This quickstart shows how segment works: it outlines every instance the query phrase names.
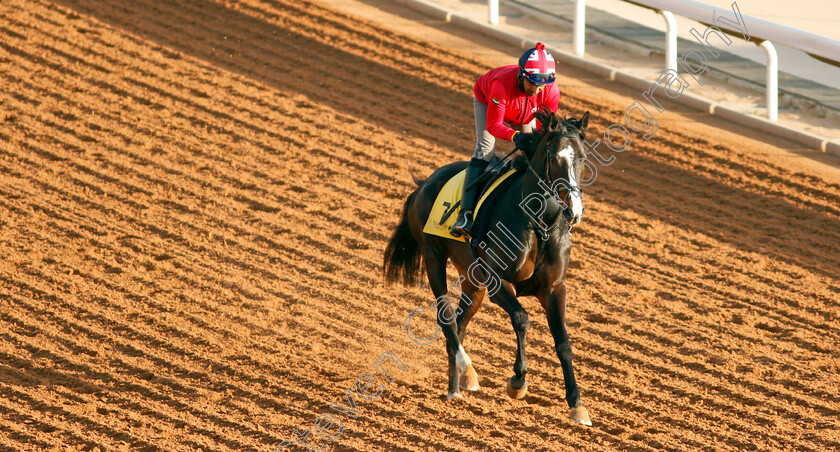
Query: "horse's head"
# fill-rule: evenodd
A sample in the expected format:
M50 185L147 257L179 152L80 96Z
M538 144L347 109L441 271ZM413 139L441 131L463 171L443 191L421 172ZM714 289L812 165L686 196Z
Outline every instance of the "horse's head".
M581 221L584 209L582 201L583 193L582 189L578 183L576 160L587 157L587 152L582 143L588 126L589 114L588 110L580 119L562 117L545 109L537 113L536 117L542 125L540 131L535 134L535 142L539 140L533 154L529 156L532 165L551 189L557 198L565 203L566 207L563 212L565 221L570 225L576 225Z

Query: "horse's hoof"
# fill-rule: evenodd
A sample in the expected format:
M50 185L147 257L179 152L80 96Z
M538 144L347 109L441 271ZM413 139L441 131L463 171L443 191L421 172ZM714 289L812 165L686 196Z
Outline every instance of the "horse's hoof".
M459 392L453 392L448 394L447 399L450 400L457 399L461 399L462 397L461 393Z
M571 419L581 424L588 426L592 426L588 411L581 403L578 406L572 409L570 415Z
M515 376L509 380L506 391L507 391L507 394L510 398L518 400L524 398L527 393L527 380L523 377L520 388L515 387Z
M476 371L474 369L472 365L468 365L465 372L462 372L460 376L459 383L460 388L471 391L476 391L479 389L479 385Z

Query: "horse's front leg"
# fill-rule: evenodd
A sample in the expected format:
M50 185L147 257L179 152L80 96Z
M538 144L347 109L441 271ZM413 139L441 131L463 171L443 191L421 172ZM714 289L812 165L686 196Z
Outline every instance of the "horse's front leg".
M526 333L530 326L528 315L515 296L515 289L509 282L502 282L502 286L491 299L505 310L510 317L517 339L517 350L514 365L514 375L508 383L507 389L507 393L511 398L520 399L524 397L527 393L527 383L526 379L527 367L525 355Z
M591 427L591 423L587 409L580 403L580 393L575 378L573 366L573 356L566 326L566 299L567 293L565 281L547 290L544 293L537 295L546 312L549 327L555 342L555 350L560 360L563 373L566 392L566 399L571 409L571 419Z

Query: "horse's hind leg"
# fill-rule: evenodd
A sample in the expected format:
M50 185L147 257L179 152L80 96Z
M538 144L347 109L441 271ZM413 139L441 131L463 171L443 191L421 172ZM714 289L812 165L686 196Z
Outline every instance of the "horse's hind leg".
M478 310L485 297L486 289L480 289L475 286L465 274L460 267L455 265L460 274L459 279L459 283L453 284L456 289L460 291L459 308L456 322L458 335L460 343L463 344L467 325Z
M549 327L555 342L555 348L561 363L566 391L566 399L571 409L571 418L579 423L592 426L587 409L580 402L580 394L576 381L572 361L572 351L566 327L566 285L563 281L561 284L538 295L540 301L546 312Z
M463 350L463 346L466 328L471 318L475 315L483 300L486 290L478 288L470 282L468 278L462 273L459 278L461 291L456 322L458 337L463 355L460 360L456 358L456 363L460 370L459 384L461 388L466 390L475 391L479 389L478 377L467 354Z
M438 323L443 332L447 342L446 347L449 360L448 383L448 399L460 398L459 379L459 372L456 364L464 364L459 362L465 354L459 341L456 329L456 314L452 299L447 295L448 291L446 283L446 260L433 253L425 253L424 258L429 282L436 299L437 317Z

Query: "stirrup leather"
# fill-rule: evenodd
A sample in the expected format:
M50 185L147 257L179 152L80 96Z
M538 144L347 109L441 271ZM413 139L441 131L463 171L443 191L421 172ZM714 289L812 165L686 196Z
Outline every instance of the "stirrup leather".
M470 230L474 222L473 213L475 207L478 188L474 183L481 175L487 167L488 162L481 159L472 158L467 168L464 181L464 188L462 196L459 214L455 223L450 229L450 234L455 237L459 237L463 236L470 237Z

